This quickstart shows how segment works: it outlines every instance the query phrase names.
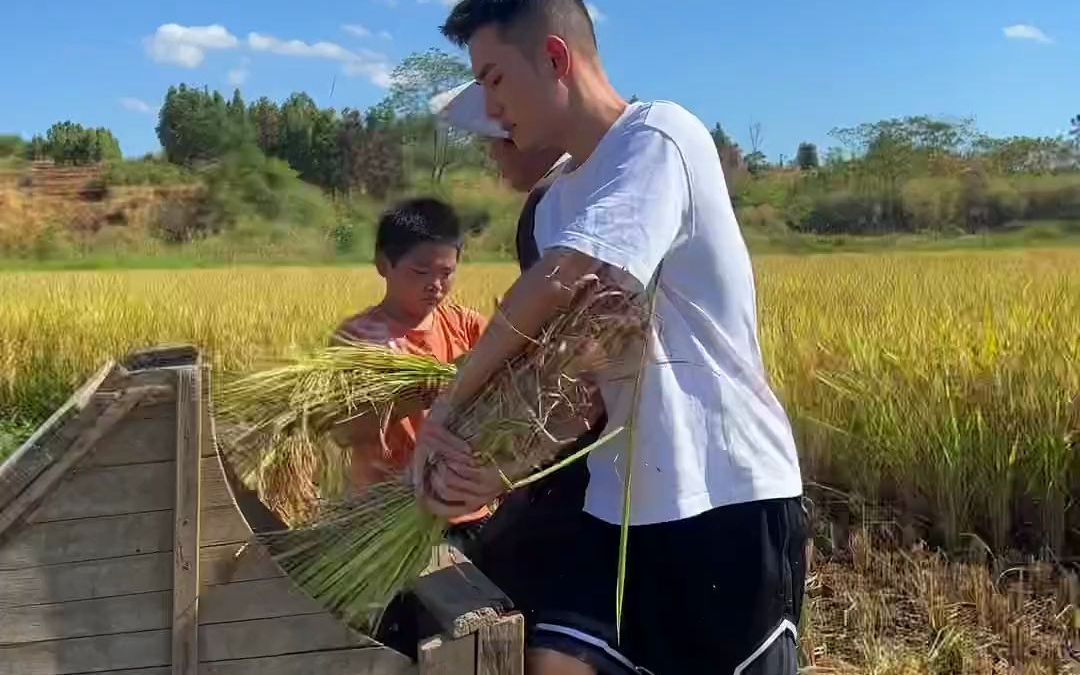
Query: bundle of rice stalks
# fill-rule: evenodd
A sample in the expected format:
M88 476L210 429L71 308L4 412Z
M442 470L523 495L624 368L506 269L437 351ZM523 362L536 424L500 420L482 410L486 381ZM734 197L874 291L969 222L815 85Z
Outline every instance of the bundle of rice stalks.
M345 336L338 336L341 343L292 358L286 363L232 380L220 390L216 413L219 420L222 452L240 480L288 525L304 522L313 515L318 501L340 496L346 487L350 458L349 449L335 442L334 431L365 414L386 418L393 406L414 399L429 401L453 378L456 368L427 357L399 353L385 347L350 340Z
M584 456L619 433L622 428L609 431L599 442L554 465L560 445L572 439L559 439L553 431L559 424L584 416L599 394L589 377L625 362L640 363L640 349L648 324L648 311L640 296L608 286L592 276L575 288L572 301L557 317L470 400L449 411L447 428L469 443L478 458L498 467L509 489L521 487ZM415 499L411 481L428 481L440 458L433 456L418 477L399 477L353 497L322 506L309 522L293 530L260 535L288 574L325 606L363 630L372 631L389 601L417 579L429 562L433 545L441 539L449 523L425 510Z

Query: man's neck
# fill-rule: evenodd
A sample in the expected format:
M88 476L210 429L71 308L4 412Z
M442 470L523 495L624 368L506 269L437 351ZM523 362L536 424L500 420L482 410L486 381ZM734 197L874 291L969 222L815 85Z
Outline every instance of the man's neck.
M628 105L616 92L602 72L584 68L572 85L570 95L570 113L564 138L564 148L571 156L572 167L577 168L589 158L603 138L623 113Z

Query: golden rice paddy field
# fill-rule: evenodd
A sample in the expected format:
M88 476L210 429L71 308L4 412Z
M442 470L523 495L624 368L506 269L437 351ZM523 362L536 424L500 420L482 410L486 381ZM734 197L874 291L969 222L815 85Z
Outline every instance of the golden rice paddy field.
M770 375L796 426L807 483L828 485L814 494L873 504L896 529L956 551L977 545L999 554L1018 551L1034 556L1080 556L1080 459L1080 250L1030 250L971 253L757 257L761 339ZM378 299L382 283L371 268L235 268L207 270L0 273L0 457L30 425L40 420L105 359L136 348L167 342L195 342L219 368L245 369L261 357L323 342L339 320ZM822 566L811 582L809 647L818 649L839 626L866 645L866 633L893 624L864 607L898 610L882 589L852 616L831 583L849 586L841 571L831 578ZM462 301L486 312L515 277L515 266L473 264L461 269L457 294ZM979 605L954 597L945 610L926 603L928 639L944 639L934 625L934 612ZM952 598L968 586L936 586L914 598ZM929 579L905 557L912 579Z
M762 344L770 374L798 429L807 479L904 506L904 510L931 519L931 535L958 545L965 533L975 533L996 550L1012 542L1030 549L1046 543L1060 551L1072 526L1063 515L1077 488L1077 446L1080 441L1080 252L1071 249L1015 252L797 257L767 256L756 259ZM382 282L372 269L366 268L248 268L152 271L0 273L0 419L38 421L104 359L163 341L199 344L216 366L243 370L262 356L322 342L340 319L378 299ZM456 293L462 301L486 312L516 276L513 264L476 264L462 268Z

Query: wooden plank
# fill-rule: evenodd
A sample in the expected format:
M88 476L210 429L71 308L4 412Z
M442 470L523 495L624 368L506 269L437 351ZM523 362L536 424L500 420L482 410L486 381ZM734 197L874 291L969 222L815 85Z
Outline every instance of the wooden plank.
M475 631L481 626L497 621L501 614L513 608L509 598L471 563L467 562L453 565L422 576L415 585L414 594L426 611L435 622L441 632L450 637L460 637Z
M20 643L167 629L172 625L172 591L155 592L70 602L9 608L0 613L0 643ZM201 625L321 613L325 610L301 591L287 577L202 587L199 617Z
M118 425L100 444L98 449L79 466L111 466L140 463L171 461L176 457L176 402L165 402L152 406L141 406L130 413L122 425Z
M172 663L173 675L197 675L199 651L199 594L200 490L200 448L202 440L202 406L200 371L199 367L185 367L178 372L176 415L176 491L173 552L174 556L173 580Z
M0 511L0 535L20 519L32 508L53 491L56 484L74 466L81 460L112 427L123 419L129 411L142 401L151 399L162 392L158 387L135 387L123 391L105 409L53 463Z
M0 571L168 551L172 551L173 539L172 527L174 518L172 510L31 524L18 530L18 535L0 545ZM203 546L240 542L250 539L251 533L232 506L205 508L201 516L201 542Z
M202 548L200 559L200 572L204 586L255 580L280 578L285 576L283 571L272 559L270 555L262 545L254 544L230 544L223 546Z
M199 627L199 659L204 662L253 658L314 651L371 646L377 644L352 630L326 612L318 614L207 625Z
M215 585L203 587L201 594L199 620L200 625L321 613L325 611L322 606L301 590L287 577Z
M112 361L108 361L41 425L33 433L7 461L0 464L0 512L59 456L75 439L82 430L76 423L84 409L90 406L93 395L106 377L116 367ZM84 419L88 420L96 416L97 411L89 411Z
M525 631L524 616L518 612L500 619L497 623L481 627L477 635L477 666L476 675L524 675Z
M361 648L297 654L238 660L223 661L200 664L198 675L416 675L416 668L408 658L391 650L380 647ZM103 671L95 675L172 675L169 667L116 671Z
M27 520L37 523L172 509L175 501L176 466L174 461L120 466L92 467L77 470L49 496L47 500ZM230 506L234 503L219 469L206 464L218 462L216 456L202 459L206 478L202 483L204 507Z
M172 614L171 592L166 591L99 599L5 609L0 615L0 640L8 644L46 641L153 630L162 630L170 627Z
M48 604L160 591L171 591L173 559L171 551L127 557L0 572L0 609L41 604ZM270 558L263 547L255 545L229 544L224 546L204 547L200 552L200 569L203 583L207 585L283 577L283 572Z
M105 670L119 670L129 668L142 668L169 665L170 656L170 630L145 632L41 642L3 647L3 656L0 660L0 675L67 675Z
M416 669L408 658L391 650L380 647L364 648L278 656L273 657L201 664L198 675L301 675L309 673L313 675L415 675Z
M474 675L476 671L476 635L468 635L461 638L447 640L438 636L426 640L419 646L417 662L419 675Z

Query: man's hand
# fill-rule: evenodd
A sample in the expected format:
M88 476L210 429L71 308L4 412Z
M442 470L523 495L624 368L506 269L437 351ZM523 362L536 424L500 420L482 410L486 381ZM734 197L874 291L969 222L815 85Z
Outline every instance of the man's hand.
M506 487L497 468L490 464L482 464L475 458L468 444L445 428L445 408L437 404L420 431L417 439L412 471L417 497L428 511L443 518L450 519L472 513L489 504L505 491Z

